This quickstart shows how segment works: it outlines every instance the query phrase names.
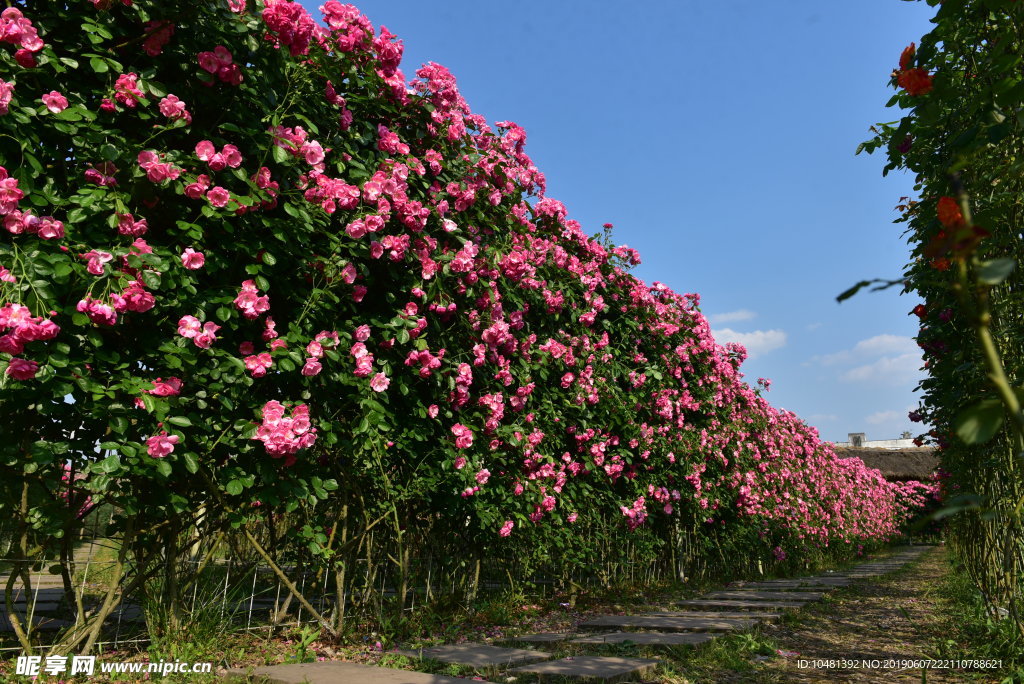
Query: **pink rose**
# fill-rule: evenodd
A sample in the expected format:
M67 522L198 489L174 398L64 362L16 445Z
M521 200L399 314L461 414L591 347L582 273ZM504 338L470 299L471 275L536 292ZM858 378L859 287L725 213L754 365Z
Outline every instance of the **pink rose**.
M304 376L310 377L318 375L322 369L322 365L317 358L311 357L306 359L304 366L301 370L301 374Z
M380 372L371 378L370 385L371 389L376 392L384 392L389 386L391 381L384 373Z
M12 358L9 363L5 373L10 377L20 381L32 379L36 376L38 370L39 364L35 361L19 358Z
M68 107L68 100L59 92L55 90L42 96L42 101L49 111L55 114L59 113Z
M503 525L498 534L502 537L508 537L511 533L514 526L514 522L510 520L506 520Z
M165 397L179 395L182 384L182 380L176 377L170 377L166 381L159 377L153 381L154 389L146 391L151 395Z
M190 247L185 249L181 256L181 260L184 268L191 270L197 270L203 267L205 263L205 255L201 252L197 252Z
M230 199L230 193L224 188L220 186L215 186L207 192L207 198L214 207L221 208L225 207L228 203Z
M175 435L168 435L164 430L159 435L153 436L147 439L147 451L150 456L154 458L162 458L168 455L174 451L174 445L179 442L179 438Z

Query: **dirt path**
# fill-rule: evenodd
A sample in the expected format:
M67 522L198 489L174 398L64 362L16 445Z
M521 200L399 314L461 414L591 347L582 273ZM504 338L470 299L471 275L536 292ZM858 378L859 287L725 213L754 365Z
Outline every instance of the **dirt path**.
M994 681L982 672L972 672L962 669L929 669L924 680L921 667L885 668L885 660L908 661L934 659L928 648L944 638L939 599L933 591L948 568L944 547L938 547L907 568L882 578L861 583L803 611L796 621L788 621L764 631L774 637L786 657L773 659L761 673L763 681L808 683L855 682L859 684L887 684L891 682L927 682L931 684L971 681ZM841 661L856 661L861 667L840 667L841 663L811 665L812 661Z

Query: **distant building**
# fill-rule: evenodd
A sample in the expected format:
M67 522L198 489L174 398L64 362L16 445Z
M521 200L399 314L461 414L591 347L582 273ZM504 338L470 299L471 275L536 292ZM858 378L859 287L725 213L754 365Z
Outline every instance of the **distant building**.
M848 433L848 441L844 442L834 442L834 446L841 447L876 448L885 449L898 449L913 448L916 446L909 432L904 432L899 439L879 440L867 440L865 433Z

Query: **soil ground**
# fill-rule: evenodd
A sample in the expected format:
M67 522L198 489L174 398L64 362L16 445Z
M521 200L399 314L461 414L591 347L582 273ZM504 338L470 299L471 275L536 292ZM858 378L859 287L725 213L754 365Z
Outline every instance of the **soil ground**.
M765 626L764 632L775 640L783 657L770 659L752 679L765 682L887 684L891 682L927 682L931 684L971 681L998 681L994 674L957 668L922 670L921 666L895 669L875 668L801 667L801 661L827 660L882 661L890 660L903 661L935 659L934 647L949 637L943 602L936 591L941 579L950 570L945 550L941 545L906 568L881 578L864 581L853 587L836 592L824 601L810 606L782 624Z

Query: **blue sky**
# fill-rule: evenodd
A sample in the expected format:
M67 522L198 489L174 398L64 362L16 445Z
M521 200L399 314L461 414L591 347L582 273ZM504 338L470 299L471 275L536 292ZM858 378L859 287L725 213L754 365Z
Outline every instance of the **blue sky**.
M884 439L921 428L906 419L921 372L914 317L906 315L919 300L894 290L860 295L839 305L834 296L862 278L898 277L909 253L893 208L911 189L911 179L897 174L881 177L882 156L853 155L872 123L898 119L898 111L883 107L893 92L885 85L903 47L928 31L933 10L923 2L860 0L856 2L693 0L622 2L564 0L519 2L392 0L357 4L376 26L385 25L405 42L402 68L409 78L421 63L432 60L450 68L471 107L492 121L511 119L528 131L527 151L548 179L548 195L564 202L589 233L613 222L615 240L638 249L645 260L634 274L649 282L660 280L679 292L698 292L719 341L743 341L752 353L743 369L751 383L761 376L772 378L771 403L797 412L830 440L845 440L847 432L866 432L869 439ZM304 3L317 16L319 2Z

